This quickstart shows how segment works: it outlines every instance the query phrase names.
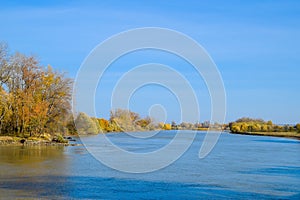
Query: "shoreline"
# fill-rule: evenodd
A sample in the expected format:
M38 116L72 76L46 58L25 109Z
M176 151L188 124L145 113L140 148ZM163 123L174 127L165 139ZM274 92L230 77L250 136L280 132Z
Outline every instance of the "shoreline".
M0 136L0 146L79 146L83 144L81 144L73 141L77 141L78 139L75 140L74 137L81 137L79 136L73 135L71 136L66 136L64 137L67 142L63 143L55 141L52 141L46 140L42 138L27 139L19 137L13 136ZM293 139L300 140L300 133L294 132L236 132L232 132L224 130L222 130L222 133L235 134L239 135L258 136L279 137L284 138L288 138ZM214 130L200 130L205 132L216 131ZM193 131L201 131L199 130L190 130ZM113 132L107 132L110 133L115 133ZM69 142L72 141L72 143Z
M63 143L55 141L51 141L43 139L44 138L27 139L19 137L13 136L0 136L0 146L79 146L82 144L74 143L70 143L68 139L67 142ZM74 140L69 140L72 141Z
M263 136L276 137L287 138L300 140L300 133L294 132L235 132L237 133L231 132L227 132L230 134L244 135L255 136Z

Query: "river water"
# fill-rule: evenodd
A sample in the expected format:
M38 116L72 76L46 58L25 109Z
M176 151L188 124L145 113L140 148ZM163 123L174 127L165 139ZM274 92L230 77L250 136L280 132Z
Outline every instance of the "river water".
M223 133L213 151L203 159L199 159L198 155L205 133L199 132L192 145L182 157L172 164L158 171L144 174L131 174L117 171L104 165L93 157L84 146L52 147L48 146L36 147L26 147L0 146L0 199L13 199L17 198L34 199L161 199L222 199L226 198L241 199L255 199L259 198L270 199L300 199L300 141L292 139L260 136L235 135ZM128 151L137 152L147 152L160 148L169 143L177 132L171 131L162 131L151 139L144 139L134 140L124 133L106 135L115 143ZM97 144L99 136L90 136L82 138L85 144ZM184 131L188 137L191 131Z

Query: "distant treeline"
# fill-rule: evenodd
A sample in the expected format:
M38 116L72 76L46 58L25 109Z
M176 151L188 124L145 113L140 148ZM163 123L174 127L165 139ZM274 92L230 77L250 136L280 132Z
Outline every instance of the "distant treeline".
M112 132L138 131L164 130L207 130L208 128L215 129L224 129L227 125L222 125L217 123L211 124L207 121L202 123L191 123L183 122L177 125L175 122L169 123L157 122L153 119L148 116L142 119L139 114L128 110L121 109L117 109L110 112L110 116L109 120L104 119L100 118L91 117L81 111L75 118L75 124L69 124L68 129L70 133L77 134L94 134Z
M138 115L140 114L127 110L117 109L110 112L110 119L108 120L100 118L91 117L84 113L80 112L75 119L75 124L72 126L69 125L68 128L70 131L76 134L94 134L110 132L138 131L154 130L157 128L150 117L142 118Z
M141 118L138 113L133 112L129 110L118 109L111 112L109 121L102 118L98 118L90 117L84 113L79 113L76 119L75 118L76 127L69 127L69 131L77 134L76 129L77 128L79 134L93 134L111 132L138 131L165 130L229 130L233 133L237 133L274 132L300 132L300 124L294 125L277 125L272 123L272 121L265 121L261 119L256 119L248 118L244 117L237 120L228 124L221 124L215 123L211 124L208 120L202 123L194 123L183 122L177 125L175 122L169 123L165 123L161 122L157 123L154 120L147 116L146 118Z

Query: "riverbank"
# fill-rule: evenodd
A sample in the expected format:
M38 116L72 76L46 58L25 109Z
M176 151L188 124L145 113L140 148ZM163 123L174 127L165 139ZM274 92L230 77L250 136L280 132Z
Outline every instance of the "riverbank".
M42 138L35 138L37 137L29 138L25 138L10 136L0 136L0 145L7 146L36 146L40 145L47 146L77 146L81 144L75 143L71 143L68 141L74 141L74 139L70 137L66 138L63 142L56 140L49 140Z
M26 138L11 136L0 136L0 145L3 146L39 146L37 145L46 146L77 146L82 145L77 142L78 139L75 139L74 136L63 137L63 142L60 138L60 140L56 139L48 140L44 138L30 137L32 138ZM230 134L246 135L261 136L282 137L288 138L292 138L300 140L300 133L294 132L238 132L232 133L234 132L227 132ZM207 129L204 131L213 131L215 130L211 130Z
M281 137L291 138L300 139L300 133L294 132L234 132L236 133L230 132L230 134L248 135L263 136Z

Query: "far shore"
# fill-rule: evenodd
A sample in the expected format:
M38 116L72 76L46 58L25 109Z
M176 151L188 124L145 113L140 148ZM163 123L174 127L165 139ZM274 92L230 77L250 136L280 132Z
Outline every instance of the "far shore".
M228 132L231 134L247 135L260 136L267 136L278 137L291 138L298 139L299 141L300 137L300 133L294 132L238 132L232 133L234 132Z

